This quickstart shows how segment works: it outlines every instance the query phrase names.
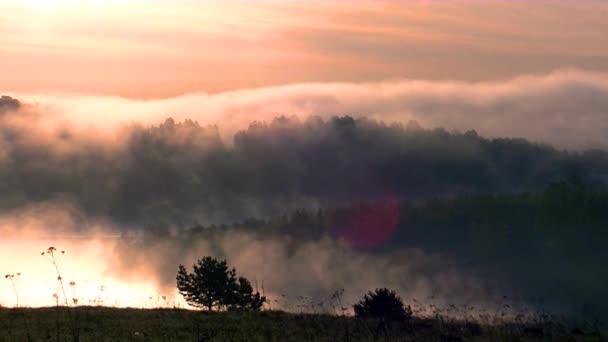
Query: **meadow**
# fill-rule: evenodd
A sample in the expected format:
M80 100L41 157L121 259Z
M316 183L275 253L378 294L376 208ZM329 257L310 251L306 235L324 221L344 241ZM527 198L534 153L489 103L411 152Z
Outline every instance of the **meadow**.
M202 341L401 341L599 341L605 341L607 336L592 324L573 326L539 315L530 320L522 321L502 319L499 314L482 317L468 317L453 319L440 315L423 318L417 317L407 321L388 321L356 318L347 314L291 313L276 311L246 312L208 312L178 309L124 309L104 307L65 307L0 309L0 341Z

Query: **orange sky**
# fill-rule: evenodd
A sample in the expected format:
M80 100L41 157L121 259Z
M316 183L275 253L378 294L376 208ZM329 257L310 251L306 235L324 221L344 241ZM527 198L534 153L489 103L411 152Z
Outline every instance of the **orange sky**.
M300 82L369 81L406 78L426 79L485 80L506 78L521 74L542 73L565 67L608 71L608 3L583 1L494 3L470 2L286 2L152 1L0 0L0 92L70 92L104 94L143 98L168 97L199 91L212 92Z

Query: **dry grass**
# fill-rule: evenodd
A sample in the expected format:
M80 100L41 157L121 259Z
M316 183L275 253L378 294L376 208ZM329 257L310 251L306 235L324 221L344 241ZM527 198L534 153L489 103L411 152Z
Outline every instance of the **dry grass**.
M442 318L416 319L406 322L385 322L377 320L363 320L347 316L323 314L294 314L272 311L243 313L233 312L206 312L172 309L157 309L153 310L88 307L71 308L70 315L65 307L33 309L20 308L10 309L0 309L0 341L102 341L321 341L605 341L600 332L590 326L574 328L552 322L538 323L520 323L482 324L475 322ZM78 328L73 329L72 320L76 320ZM55 324L58 316L61 324Z

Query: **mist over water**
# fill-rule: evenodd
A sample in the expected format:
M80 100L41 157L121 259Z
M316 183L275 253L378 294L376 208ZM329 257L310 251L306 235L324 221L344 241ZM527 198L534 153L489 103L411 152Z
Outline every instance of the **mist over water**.
M249 277L271 300L271 308L295 311L310 310L325 311L335 310L331 297L334 292L345 289L343 300L345 305L354 303L360 294L372 288L388 286L402 292L405 299L446 306L452 303L474 303L478 305L496 305L485 282L438 255L427 253L420 249L405 249L389 253L372 253L352 247L327 236L317 241L296 241L287 236L266 236L253 232L233 230L217 231L208 236L198 238L178 233L165 235L146 232L133 232L116 235L118 231L106 223L83 220L72 221L74 213L57 206L33 208L27 212L4 214L1 220L3 235L12 237L2 241L2 270L10 274L21 273L19 287L20 305L41 306L56 304L52 295L57 291L56 273L48 259L39 254L52 245L65 253L60 255L59 264L65 283L75 281L76 286L67 288L68 301L77 298L80 304L142 307L184 305L175 288L175 275L178 263L189 265L202 256L211 255L228 259L242 275ZM2 305L15 305L15 299L9 284L2 284Z
M273 307L299 312L303 296L330 311L328 299L334 291L345 288L344 303L351 304L364 292L379 286L395 289L406 300L438 305L463 304L495 308L507 300L514 306L532 304L524 275L515 284L500 264L480 271L479 261L454 258L462 245L442 250L409 236L403 202L419 203L452 196L541 191L551 183L575 175L590 181L605 181L608 170L608 153L598 149L584 151L583 147L604 147L607 82L602 75L563 71L544 77L524 77L501 84L475 84L416 82L369 84L301 85L144 102L112 98L68 96L20 98L4 97L0 100L0 235L10 237L0 242L0 273L22 273L19 286L21 305L53 305L57 282L52 265L39 254L52 245L67 252L61 261L64 279L77 283L70 296L82 298L82 305L101 298L107 305L146 306L164 296L163 303L181 303L175 292L175 273L179 264L191 265L196 259L208 255L225 258L269 296ZM275 231L247 219L272 220L302 208L314 212L326 208L346 207L363 203L383 204L330 223L327 231L311 232L304 223L300 231ZM580 306L579 297L546 299L559 309ZM1 305L16 305L9 281L0 288ZM568 150L508 137L519 136L572 148ZM564 120L564 112L581 109ZM501 119L518 124L503 125ZM485 138L483 134L508 138Z

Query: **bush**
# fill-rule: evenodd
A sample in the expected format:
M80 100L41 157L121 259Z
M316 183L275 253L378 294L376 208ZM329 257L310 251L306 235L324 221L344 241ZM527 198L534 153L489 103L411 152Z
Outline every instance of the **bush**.
M377 318L399 320L410 319L412 316L412 310L410 306L405 307L400 297L395 292L385 288L377 288L374 292L370 291L361 299L359 303L354 305L355 316L363 318Z
M253 290L251 284L246 278L242 277L236 278L236 268L229 269L226 260L220 260L210 257L204 257L196 262L193 266L193 272L189 274L183 265L179 265L178 271L176 279L179 292L184 298L189 305L199 308L203 308L210 311L224 309L259 310L265 302L266 298Z

